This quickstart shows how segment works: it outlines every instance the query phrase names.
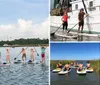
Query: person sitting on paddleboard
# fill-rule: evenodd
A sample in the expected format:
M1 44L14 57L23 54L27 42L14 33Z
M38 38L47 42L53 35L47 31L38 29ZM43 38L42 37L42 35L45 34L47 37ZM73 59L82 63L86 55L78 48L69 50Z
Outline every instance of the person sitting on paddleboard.
M61 62L59 62L56 67L59 68L63 69L62 68L62 66Z
M82 61L78 66L78 70L81 71L83 70L83 66Z
M46 62L45 61L45 49L47 49L43 46L41 47L41 51L42 63Z
M64 28L67 32L68 22L69 15L68 17L67 11L65 11L63 17L62 15L62 19L61 19L63 23L63 30L64 32Z
M10 54L9 49L6 49L6 63L10 63Z
M88 60L86 65L87 69L89 69L91 66L90 62Z
M34 49L32 48L31 47L30 52L31 62L35 61L34 60Z
M26 60L26 53L24 48L23 47L21 52L22 54L22 61Z
M71 70L70 69L70 66L69 61L64 67L62 70L67 71Z
M78 28L78 32L80 32L80 27L81 29L81 33L83 33L84 23L84 18L85 12L84 14L84 9L82 9L84 8L80 9L80 11L78 15L79 24L78 22L79 27ZM87 13L86 16L88 15Z

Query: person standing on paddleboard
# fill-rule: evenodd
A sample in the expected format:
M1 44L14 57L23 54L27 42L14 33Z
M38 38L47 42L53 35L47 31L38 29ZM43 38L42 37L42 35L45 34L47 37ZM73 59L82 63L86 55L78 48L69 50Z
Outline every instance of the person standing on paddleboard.
M65 29L67 32L68 23L68 19L69 17L66 10L64 13L64 14L61 19L63 23L62 22L63 26L63 33Z
M78 29L78 33L81 33L79 32L83 33L84 25L84 17L85 13L83 8L81 9L80 10L80 11L78 15L78 19L79 21L78 25L79 25ZM86 16L88 15L87 13ZM80 30L81 27L81 32Z
M46 62L45 61L45 49L47 49L43 46L41 47L41 51L42 63Z
M34 52L35 52L33 48L31 48L30 51L31 62L35 61L34 60Z
M6 63L10 63L10 54L9 49L6 49Z
M24 48L23 47L21 52L22 54L22 61L25 61L26 59L26 53Z

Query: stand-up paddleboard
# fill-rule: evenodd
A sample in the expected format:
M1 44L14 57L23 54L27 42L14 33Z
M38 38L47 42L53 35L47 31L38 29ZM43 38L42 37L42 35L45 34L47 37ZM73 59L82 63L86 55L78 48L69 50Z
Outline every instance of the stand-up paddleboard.
M86 72L93 72L94 71L93 68L88 68L90 69L86 69Z
M78 70L77 69L77 74L78 74L82 75L83 73L83 75L87 73L86 69L84 69L80 71Z
M62 71L58 72L59 75L63 75L69 73L71 71L71 67L69 71Z
M21 60L17 60L17 61L12 62L15 64L23 63L22 62Z
M60 72L61 70L61 68L57 68L53 70L51 71L53 72Z
M3 66L10 66L11 63L9 63L3 62L5 63L0 63L1 68Z

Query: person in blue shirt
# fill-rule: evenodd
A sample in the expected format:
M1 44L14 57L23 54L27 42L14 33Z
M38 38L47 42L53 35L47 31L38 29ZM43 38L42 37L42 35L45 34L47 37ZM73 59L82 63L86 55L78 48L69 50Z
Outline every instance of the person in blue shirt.
M41 47L41 51L42 63L46 62L45 61L45 52L46 48L43 46Z

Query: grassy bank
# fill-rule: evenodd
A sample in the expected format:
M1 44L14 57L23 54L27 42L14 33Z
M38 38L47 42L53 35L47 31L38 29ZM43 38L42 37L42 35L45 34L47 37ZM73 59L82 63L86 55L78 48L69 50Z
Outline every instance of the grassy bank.
M100 60L92 60L91 62L90 60L92 67L93 67L95 72L100 75Z
M50 67L52 68L56 68L56 64L60 62L64 65L69 62L70 63L74 62L74 60L51 60L50 63Z

